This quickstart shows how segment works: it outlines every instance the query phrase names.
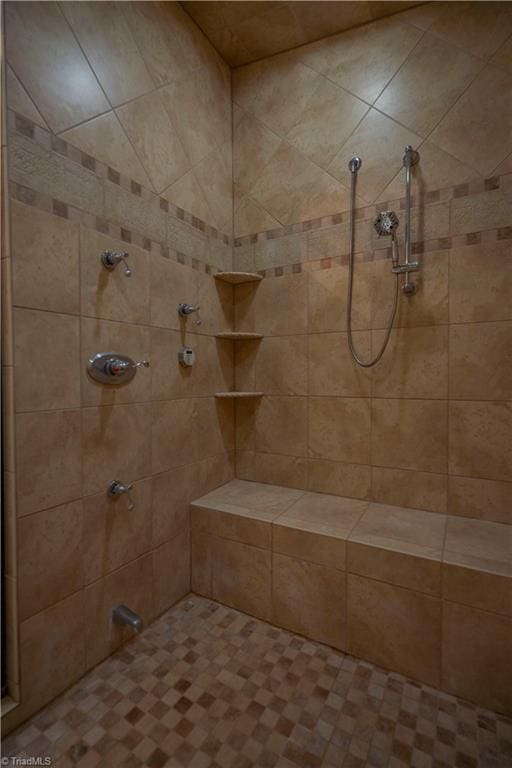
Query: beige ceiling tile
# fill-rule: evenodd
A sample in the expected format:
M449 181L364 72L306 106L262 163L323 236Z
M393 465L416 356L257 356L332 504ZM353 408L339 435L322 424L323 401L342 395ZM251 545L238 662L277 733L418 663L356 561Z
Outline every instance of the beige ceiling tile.
M420 0L413 2L407 2L404 0L391 1L383 0L379 0L375 2L371 1L367 3L372 18L379 18L415 7L421 4L422 0Z
M304 111L287 135L287 141L303 154L325 169L333 159L339 149L364 116L368 110L368 105L341 88L322 77Z
M5 5L7 32L7 58L39 110L53 131L59 132L108 110L109 105L68 25L55 2L13 2Z
M407 57L422 35L421 31L411 26L398 22L393 19L382 19L343 34L335 38L330 46L331 65L328 73L328 77L357 96L369 102L373 103Z
M368 203L376 200L401 167L405 146L409 144L417 147L421 142L420 138L384 115L372 109L341 149L331 164L329 171L346 184L350 183L348 164L351 157L358 154L362 159L362 168L358 175L357 192Z
M160 90L162 102L174 124L191 164L196 164L216 148L229 139L231 128L230 80L219 65L214 71L210 68L201 68L180 82L170 84Z
M319 80L318 74L298 61L294 52L290 54L282 54L268 61L265 67L260 69L253 84L255 91L254 97L247 106L240 104L251 112L270 129L283 136L287 133L301 115Z
M369 2L338 2L317 0L316 2L291 2L285 3L292 11L303 33L303 40L308 41L318 39L343 30L369 22L372 18L369 8Z
M442 4L438 19L431 25L431 31L470 53L485 58L489 58L512 33L512 4L508 2L450 2Z
M348 190L323 170L296 151L293 147L284 142L252 190L251 197L282 224L288 224L338 212L347 208L348 202Z
M419 147L420 161L413 169L412 178L412 192L415 197L422 194L427 190L436 190L468 182L479 177L479 173L474 169L465 165L433 144L427 141ZM405 176L401 169L395 177L382 193L382 200L393 200L403 197L405 193Z
M158 92L152 92L118 109L117 114L146 170L157 192L161 191L169 186L189 170L190 165L180 141L163 106Z
M491 60L495 65L507 70L512 75L512 35L495 53Z
M264 13L258 14L257 19L249 18L239 23L233 28L237 37L254 58L258 58L272 55L277 51L287 50L300 45L306 41L297 21L286 3L279 3Z
M105 114L63 133L63 138L86 153L98 159L146 187L152 188L151 183L144 169L120 124L114 112Z
M233 212L232 207L232 179L231 146L228 141L221 149L216 150L194 167L194 174L203 192L204 196L218 228L222 231L230 234L232 229Z
M235 104L246 111L250 111L258 91L258 85L260 77L269 68L269 61L258 61L236 69L232 71L232 99Z
M509 96L512 92L512 76L488 64L430 136L431 142L448 152L462 162L475 168L484 175L491 173L499 162L505 159L512 150L512 100Z
M262 207L249 197L244 197L235 213L234 222L234 237L240 237L273 229L280 226L280 223L273 217Z
M220 9L223 18L227 24L233 28L240 24L254 19L279 6L281 2L262 0L257 2L240 0L237 2L223 2Z
M161 193L161 196L165 198L175 205L185 210L211 225L216 227L216 223L208 206L201 188L194 175L194 171L190 171Z
M112 105L116 106L153 90L154 84L134 41L120 3L108 2L63 2L61 6L81 45L96 75Z
M405 63L375 103L376 107L422 136L427 136L472 80L482 67L482 62L434 36L427 33L414 49Z
M244 114L235 129L233 144L233 175L235 184L240 188L246 191L250 190L280 146L281 139L251 115Z
M157 85L163 85L180 79L189 72L206 63L204 48L207 42L187 14L176 2L123 2L122 8L145 63Z
M47 129L46 123L33 102L11 68L7 67L6 80L7 104L9 108L21 115L29 119L36 124Z
M205 31L209 40L225 61L232 67L238 67L252 60L252 56L234 32L226 26ZM200 25L203 30L205 28Z
M443 3L439 2L428 2L421 3L415 7L404 10L396 15L394 19L411 24L425 31L429 29L438 18L442 10Z

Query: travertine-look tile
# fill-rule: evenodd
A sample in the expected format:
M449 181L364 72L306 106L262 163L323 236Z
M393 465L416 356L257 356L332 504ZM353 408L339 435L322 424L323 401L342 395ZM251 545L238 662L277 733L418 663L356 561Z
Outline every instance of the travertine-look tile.
M222 454L216 456L210 457L199 462L199 495L202 495L216 488L233 480L235 475L235 451Z
M133 635L133 629L113 624L111 616L113 608L121 603L127 605L141 617L145 626L154 618L152 587L152 556L148 554L134 561L85 588L80 613L85 619L86 665L89 669L106 657Z
M56 3L11 4L6 8L7 44L7 56L13 68L24 84L46 121L54 131L58 132L108 110L109 105L81 50ZM31 51L31 56L24 55L26 51ZM54 56L57 48L60 56Z
M83 554L85 583L88 584L106 575L138 557L149 550L151 543L151 480L136 481L130 493L135 506L131 511L128 507L129 501L126 496L109 497L105 492L84 498L83 533Z
M182 145L164 108L160 92L155 91L139 98L117 109L117 114L133 145L138 154L147 173L156 191L160 192L189 170L190 164Z
M308 459L308 489L312 491L364 499L369 498L371 489L371 469L369 465L365 465L319 459Z
M339 570L274 553L272 557L272 587L273 613L280 625L291 630L341 649L346 648L346 609L345 574Z
M241 111L241 118L235 126L233 137L233 182L242 190L249 191L258 179L266 165L270 162L281 144L281 138L266 127L252 116Z
M369 397L371 387L371 375L367 369L359 367L351 357L346 333L324 333L320 334L310 334L308 344L309 394L317 396L327 395L349 397ZM353 341L358 354L365 360L371 359L371 336L369 332L356 330L353 334Z
M457 515L483 519L503 523L512 523L512 483L468 477L450 476L448 483L448 510L451 515Z
M512 75L512 35L500 47L493 56L491 60L493 64L506 70Z
M452 401L449 405L449 473L498 480L512 480L512 403L500 402L484 402Z
M377 100L375 107L422 136L427 136L455 102L483 66L482 62L431 34L427 33L416 46L408 59Z
M236 462L237 476L248 481L255 480L262 482L300 489L305 489L307 484L307 459L300 457L263 453L246 450L236 450Z
M24 698L24 705L31 713L66 689L82 676L86 670L85 655L85 618L83 608L83 592L77 592L71 596L21 623L20 632L21 684ZM59 659L59 663L55 665L55 659Z
M21 622L82 588L84 583L82 536L83 528L82 501L77 501L24 517L19 521L17 537L18 548L19 614Z
M81 482L81 413L77 410L19 414L16 419L16 463L18 515L23 515L70 501L78 498L82 495Z
M450 267L450 323L508 320L512 319L512 279L511 272L512 256L509 246L505 241L454 249L450 253L449 259Z
M445 690L490 707L495 711L510 712L512 707L512 683L510 661L512 649L512 619L445 601L443 607L442 685Z
M153 594L155 615L159 615L187 594L190 590L190 544L188 526L174 538L152 551L153 579Z
M179 534L188 524L190 502L197 497L199 489L199 467L196 463L157 475L152 477L152 512L151 516L152 522L151 526L153 546L157 546Z
M486 521L461 518L449 518L447 526L443 560L447 563L475 568L498 574L512 576L512 531L509 526Z
M215 490L195 501L200 505L206 504L214 508L218 503L231 505L251 510L255 513L263 512L267 515L276 516L284 512L296 502L304 494L299 490L291 489L259 482L248 482L237 479Z
M148 188L152 188L149 178L127 137L115 112L107 113L68 130L63 133L63 138L71 144Z
M234 237L241 237L252 234L277 228L280 226L279 222L264 209L264 208L249 197L244 197L234 211ZM239 262L238 266L243 270L248 268L251 272L254 268L254 262L242 268L240 256L238 252Z
M447 464L447 401L392 399L383 399L373 398L372 403L372 462L377 465L407 469L413 469L441 473L446 472Z
M508 400L512 398L512 322L457 324L450 325L450 397L458 399L473 400Z
M391 585L349 574L347 578L348 651L353 654L393 668L431 685L440 685L441 646L441 600L436 598Z
M150 359L158 361L158 365L153 365L151 373L152 399L157 400L175 399L198 394L197 388L198 384L197 380L199 371L203 369L202 355L198 354L195 368L185 367L179 364L178 354L183 345L182 336L178 331L153 327L151 331L151 346Z
M355 398L313 397L309 402L308 422L309 426L308 451L310 458L321 458L345 462L353 462L363 464L368 464L370 460L370 400L361 398Z
M243 426L237 422L238 434L243 438L244 432L249 431L249 445L240 444L241 449L254 447L257 451L295 456L306 456L307 450L307 401L305 397L271 396L266 396L254 407L252 419L249 409L247 413L248 418ZM250 403L248 409L252 408Z
M442 513L447 513L447 489L448 479L446 475L410 470L372 466L372 496L373 500L381 503Z
M158 256L152 256L150 265L151 275L151 295L150 316L152 325L190 332L193 328L194 319L190 320L190 326L178 314L177 307L179 303L198 304L199 291L198 272L169 259ZM175 300L170 300L170 294Z
M512 33L512 15L509 7L497 2L490 2L483 4L464 2L455 7L448 2L439 6L439 12L431 27L431 31L447 40L456 46L482 58L487 58L493 54L501 43Z
M184 209L193 215L210 224L215 224L212 214L200 185L194 174L193 168L160 193L162 197L166 199L173 204Z
M6 73L6 95L8 108L27 118L43 128L47 128L46 123L36 107L35 104L24 88L11 67L7 66Z
M18 306L75 314L79 312L79 270L78 229L77 225L63 218L46 213L12 200L10 204L11 220L11 243L13 262L13 303Z
M235 288L235 329L241 331L258 332L267 335L284 335L302 333L306 331L307 317L306 303L307 289L306 276L302 274L294 276L286 277L281 280L264 280L257 284L252 283L244 285L240 285Z
M377 397L445 398L448 394L448 326L398 328L392 331L385 353L373 370L372 387L372 396ZM385 331L372 331L372 352L374 356L384 343Z
M258 343L252 341L237 343L235 352L236 356L236 375L237 387L258 391L262 391L266 394L303 395L307 394L307 350L308 338L304 334L284 337L269 337Z
M360 575L434 595L440 596L441 582L441 558L446 522L446 516L412 509L371 503L351 532L347 544L348 570Z
M196 425L198 432L198 459L203 459L230 451L235 449L235 424L234 420L235 406L232 400L221 400L210 397L197 399L195 410Z
M233 210L232 154L232 147L231 140L227 140L222 147L212 152L194 167L194 174L200 185L208 206L212 215L213 225L223 232L232 232Z
M256 617L269 619L271 615L271 554L269 550L262 549L226 539L214 538L213 543L213 596L218 600L233 607L245 610Z
M152 469L153 473L159 473L183 465L192 463L198 459L198 438L196 404L194 399L189 398L178 400L155 402L152 405L151 455Z
M131 244L116 240L81 226L80 235L80 247L82 314L91 317L96 317L124 322L147 323L149 319L149 258L147 252ZM122 265L113 271L106 270L101 263L101 254L106 250L128 252L128 262L133 275L128 278L124 273Z
M123 13L122 5L114 3L105 4L64 2L61 6L111 104L116 106L153 90L154 85L144 62L138 50Z
M150 329L142 326L101 320L94 318L82 318L80 327L81 331L81 401L84 406L150 401L151 397L153 370L159 367L159 357L151 360ZM135 362L150 361L152 368L138 368L134 379L122 386L104 385L91 378L87 371L87 361L97 353L107 351L129 355Z
M131 404L111 406L91 407L82 409L83 456L83 488L85 495L106 490L109 483L115 478L128 483L147 476L151 473L151 458L150 454L151 436L151 404Z
M233 286L220 280L216 280L210 275L199 271L198 280L198 302L200 306L202 323L194 328L198 333L207 334L213 334L232 331L234 320L234 295Z
M309 273L308 294L309 330L313 332L342 331L346 329L346 309L348 278L348 268L343 266L325 270L313 271ZM357 263L355 270L352 316L352 328L357 329L368 329L370 325L372 264Z
M487 65L447 114L431 135L431 141L463 162L475 168L482 174L490 174L496 166L496 162L505 158L512 148L511 128L512 108L508 99L502 97L504 93L510 92L512 85L512 76L498 68ZM489 146L495 147L494 153L489 153ZM489 114L493 114L493 121L489 120ZM472 131L465 130L469 124Z
M80 403L80 340L79 319L72 316L19 308L14 310L15 352L15 374L16 378L15 399L17 412L79 407Z

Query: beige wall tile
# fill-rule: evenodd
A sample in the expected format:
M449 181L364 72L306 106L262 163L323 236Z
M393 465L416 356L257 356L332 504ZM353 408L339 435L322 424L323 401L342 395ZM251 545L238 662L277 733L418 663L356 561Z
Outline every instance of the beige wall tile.
M134 510L128 510L129 501L126 496L111 498L106 492L84 498L83 537L82 544L85 579L85 583L89 584L135 559L149 550L151 543L151 495L152 491L151 480L134 482L131 492L134 504Z
M450 252L450 323L508 320L512 318L512 279L509 265L512 261L509 244L502 242L455 249Z
M192 531L191 536L191 588L193 592L208 597L212 598L212 539L208 533L204 533Z
M280 625L290 630L341 649L346 649L346 631L345 574L339 570L274 553L272 557L273 566L272 581L273 613Z
M13 262L13 301L14 305L74 314L79 313L79 246L77 225L67 220L27 206L13 200L10 204L11 216L11 242Z
M198 297L202 323L193 329L199 333L206 334L213 334L233 330L234 316L234 309L233 305L234 295L233 286L220 280L216 280L210 275L199 272L198 279L199 292Z
M446 398L448 393L448 326L439 326L408 328L398 328L392 331L385 354L373 370L372 393L375 397ZM384 342L385 331L372 331L372 353L376 354Z
M493 522L454 517L448 519L443 559L445 563L483 569L489 572L512 577L512 529L508 526Z
M498 480L512 480L512 403L453 401L449 405L449 474L465 475Z
M448 480L448 508L449 514L484 519L502 523L512 523L512 483L481 479L477 478L451 476Z
M24 517L19 521L17 538L18 546L19 614L21 622L82 588L84 583L82 526L83 514L81 501L76 501L65 505Z
M235 473L235 451L229 453L221 454L202 460L199 464L199 491L197 495L202 495L234 479Z
M320 565L340 570L345 570L345 540L307 529L314 526L292 520L288 521L288 518L282 518L282 522L276 522L273 526L273 551L277 553Z
M441 562L430 559L385 548L385 543L380 547L373 544L367 544L349 540L347 544L347 571L351 573L377 580L385 583L416 590L429 595L439 597L441 581Z
M231 507L237 507L237 514L241 514L240 509L247 509L250 517L256 517L257 519L270 520L285 511L303 495L301 491L294 490L259 482L247 482L237 479L218 489L199 500L202 507L206 506L216 508L218 503L227 504Z
M442 687L449 692L496 711L508 714L512 711L512 688L511 669L509 661L512 648L512 620L507 618L445 601L443 608Z
M28 714L35 711L67 688L82 676L86 670L85 657L85 618L83 608L83 592L78 592L73 595L21 623L20 630L21 685L24 702ZM55 665L55 659L59 659L59 663Z
M241 118L236 124L233 137L233 181L242 190L249 191L257 180L265 167L272 159L280 145L281 141L280 137L253 117L241 111Z
M72 27L89 61L111 104L115 106L135 98L153 89L154 85L133 38L123 13L121 4L113 3L98 5L93 2L76 3L72 2L65 2L60 4L68 21Z
M268 453L284 454L294 456L306 456L307 450L307 399L302 397L270 396L262 398L256 412L256 450Z
M190 592L190 543L188 527L177 536L156 549L152 551L153 574L153 584L155 615L159 615L173 605L184 596Z
M292 488L305 489L307 482L307 460L300 457L288 456L269 453L257 453L252 451L236 450L236 476L246 480L256 480L260 482L275 484Z
M387 466L405 469L414 469L439 473L447 472L447 401L391 399L374 399L372 401L372 462L380 466Z
M198 272L169 259L157 256L152 256L150 265L151 273L151 298L150 309L151 325L170 328L189 333L197 329L192 318L190 322L180 318L177 311L178 303L185 303L197 305L199 296Z
M430 685L440 686L441 645L441 603L439 599L398 587L349 574L347 578L348 609L348 653L371 660L380 665L394 669Z
M447 492L448 479L446 475L433 473L373 466L372 471L372 497L374 501L399 506L426 510L441 513L447 513Z
M471 400L504 400L512 398L512 322L489 323L450 325L450 394L452 398Z
M198 458L203 459L235 449L235 427L234 416L235 408L233 400L220 400L211 398L199 398L196 402L195 418L198 432Z
M512 75L512 45L511 38L508 38L492 57L491 62L497 66L507 70Z
M308 337L304 335L279 337L263 339L256 349L254 343L246 343L247 353L250 354L250 350L255 350L253 354L255 371L254 378L254 389L268 394L305 395L307 391L307 349Z
M15 402L17 411L50 410L60 408L74 408L80 405L80 335L78 318L71 316L26 309L14 309L15 350Z
M167 540L176 536L188 525L190 503L200 494L199 483L199 466L197 463L178 468L179 469L152 476L152 540L153 546L158 546Z
M182 335L178 332L164 328L151 328L151 349L150 358L153 362L151 374L152 400L166 400L198 394L198 384L199 372L203 367L204 362L199 354L194 368L179 365L178 354L183 345ZM198 344L199 340L196 336L193 341L194 345Z
M375 107L422 136L427 136L455 102L483 66L482 62L427 32L414 49L407 60L378 99Z
M309 426L308 451L310 458L321 458L344 462L355 462L368 465L370 457L370 401L362 398L349 398L315 397L309 399L308 422Z
M503 184L503 189L494 190L489 192L455 198L450 202L451 216L451 231L453 235L463 234L502 227L507 227L512 219L512 191Z
M23 83L50 127L57 132L83 121L109 109L109 105L100 88L81 50L55 2L26 5L13 4L6 7L7 41L7 56L12 67ZM57 48L59 52L58 60L54 55ZM32 51L28 57L25 51Z
M89 229L82 227L80 233L81 286L82 313L85 315L124 322L147 323L149 319L149 258L147 252L131 244L118 241ZM106 270L101 263L101 253L106 250L129 252L128 261L133 274L127 278L121 265L113 271Z
M165 110L159 92L151 92L115 110L143 165L157 192L162 191L190 169L191 165L181 143Z
M496 162L502 160L510 153L512 146L510 127L512 116L512 107L507 99L502 98L503 94L509 92L512 87L512 76L497 68L487 65L443 119L431 135L431 141L463 162L475 168L483 175L491 173L496 166ZM490 145L495 149L492 153L488 152ZM468 123L472 128L471 132L466 130ZM493 114L493 120L489 121L489 114Z
M443 595L445 599L465 605L491 612L511 616L512 614L512 596L510 576L506 576L448 563L443 563Z
M312 491L366 499L370 497L371 483L371 466L316 459L309 459L308 464L308 489Z
M348 268L343 266L325 270L313 271L309 273L308 296L309 328L310 332L340 331L346 329L346 308L348 281ZM354 275L354 292L352 318L352 328L357 329L366 329L370 327L372 271L372 264L357 263Z
M85 620L86 666L89 669L111 653L133 635L131 628L114 625L111 618L113 608L120 604L125 604L141 617L145 626L154 618L152 586L152 555L148 554L134 561L85 588L80 610Z
M154 474L186 464L190 464L198 459L198 440L196 403L193 399L184 399L169 401L155 402L152 406L152 447L151 452L152 470Z
M30 97L11 68L7 65L6 72L6 92L7 104L9 108L32 121L43 128L47 128L47 125Z
M280 280L264 280L257 284L249 284L237 286L235 290L235 329L239 331L259 332L265 335L286 335L306 332L307 319L306 310L306 276L302 274L284 278Z
M213 539L213 597L221 602L265 620L271 620L271 551L224 539Z
M227 141L220 149L211 153L194 167L194 174L200 185L211 213L213 225L222 231L232 233L233 211L232 166L231 141Z
M81 318L81 403L85 406L147 401L151 399L152 383L152 372L160 366L159 358L151 358L150 329L142 326L100 320L95 318ZM109 351L127 355L137 362L145 360L150 361L151 367L138 369L134 379L125 385L119 386L104 385L92 379L87 371L87 361L96 354Z
M127 483L146 477L151 473L150 445L151 441L151 404L132 404L126 405L107 406L86 408L82 410L83 450L83 490L86 495L106 490L109 483L114 479Z
M350 353L346 333L323 333L321 334L310 334L308 343L309 394L316 396L326 395L348 397L369 397L371 388L371 375L368 369L359 367L354 361ZM371 359L371 336L369 332L357 331L353 335L353 341L359 354L364 359Z
M81 420L79 411L54 411L48 412L21 414L16 418L16 454L17 500L18 516L24 515L76 499L81 496Z
M241 237L251 234L269 230L276 228L280 226L279 222L272 216L260 205L248 197L244 197L234 212L234 237ZM241 254L238 252L238 268L242 269L241 264ZM249 267L252 269L253 265Z
M213 215L207 203L203 192L194 174L193 170L190 170L167 188L161 192L161 196L175 205L184 209L200 219L214 225Z

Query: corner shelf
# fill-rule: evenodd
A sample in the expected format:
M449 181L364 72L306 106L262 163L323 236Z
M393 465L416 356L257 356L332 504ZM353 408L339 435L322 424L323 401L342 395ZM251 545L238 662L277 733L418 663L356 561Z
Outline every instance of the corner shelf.
M222 332L215 334L215 337L220 339L241 340L258 340L263 338L263 334L256 333L250 332Z
M263 396L263 392L249 392L234 391L230 392L218 392L214 394L214 397L220 399L237 399L258 398Z
M253 282L258 282L262 280L262 276L256 273L230 271L232 272L219 272L214 274L214 278L226 282L236 285L239 284Z

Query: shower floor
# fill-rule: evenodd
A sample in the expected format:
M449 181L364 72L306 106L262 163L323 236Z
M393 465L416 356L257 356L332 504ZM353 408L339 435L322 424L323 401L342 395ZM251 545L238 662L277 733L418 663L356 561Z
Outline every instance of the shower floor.
M3 744L3 757L51 756L53 766L70 766L111 768L126 767L248 768L252 766L287 768L358 768L365 765L380 768L435 768L510 767L512 763L512 721L461 700L293 634L206 599L191 595L154 622L143 634L85 676L78 683L8 737Z

